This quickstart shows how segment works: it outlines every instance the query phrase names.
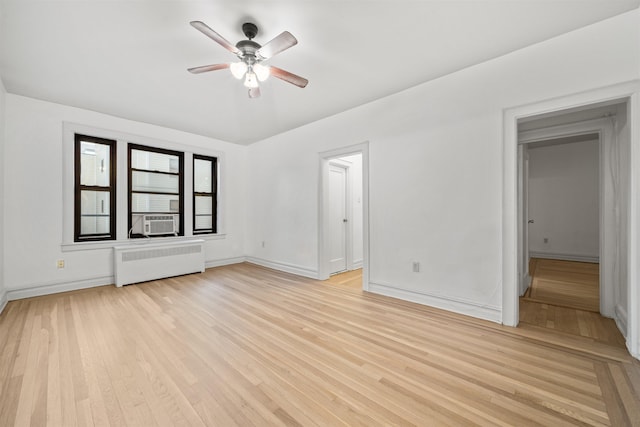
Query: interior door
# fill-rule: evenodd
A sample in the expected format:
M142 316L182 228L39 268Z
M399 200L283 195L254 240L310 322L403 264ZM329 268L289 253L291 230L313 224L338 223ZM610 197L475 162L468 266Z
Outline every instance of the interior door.
M346 201L347 193L346 189L347 181L347 173L345 168L334 164L330 164L329 169L329 193L330 197L329 208L330 230L330 273L333 274L347 270L346 242L347 222L347 205Z

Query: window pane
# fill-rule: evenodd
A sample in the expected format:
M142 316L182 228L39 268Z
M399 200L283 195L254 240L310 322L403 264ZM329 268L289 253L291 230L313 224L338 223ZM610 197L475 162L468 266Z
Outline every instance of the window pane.
M208 196L195 196L195 215L211 215L213 211L212 207L213 205L213 198Z
M110 146L105 144L81 141L80 148L81 161L80 170L81 171L80 184L84 186L109 186L110 182L110 171L109 162Z
M178 156L161 153L132 149L131 152L131 167L135 169L141 169L164 172L179 173L179 158Z
M81 223L80 227L81 235L100 234L110 234L110 216L82 216L81 219Z
M157 174L159 173L133 171L132 184L132 191L147 191L167 193L179 193L179 176L175 175Z
M212 193L212 162L208 160L198 159L194 159L194 191L198 193Z
M83 190L81 193L81 216L90 215L109 215L110 211L110 191L91 191Z
M195 230L211 230L212 228L212 216L208 215L206 216L196 216L195 219Z
M110 193L107 191L87 191L83 190L81 193L81 207L80 230L80 235L93 234L110 234Z
M148 194L132 193L132 201L131 212L140 212L145 213L154 212L179 213L179 195L152 194Z

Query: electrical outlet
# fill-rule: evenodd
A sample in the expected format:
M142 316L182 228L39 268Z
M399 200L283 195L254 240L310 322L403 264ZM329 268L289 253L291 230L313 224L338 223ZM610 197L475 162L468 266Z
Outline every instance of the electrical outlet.
M62 259L58 260L57 259L57 264L56 264L58 269L64 269L65 267L65 261Z
M418 262L413 262L412 267L413 272L419 272L420 270L420 263Z
M546 237L544 238L543 239L543 243L548 244L549 240L550 239Z

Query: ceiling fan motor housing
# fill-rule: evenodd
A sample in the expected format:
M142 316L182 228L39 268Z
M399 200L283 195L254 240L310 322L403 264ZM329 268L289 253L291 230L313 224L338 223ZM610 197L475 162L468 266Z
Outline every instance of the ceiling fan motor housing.
M252 40L257 35L258 31L258 29L256 25L252 23L247 22L242 25L242 30L246 37L250 40Z

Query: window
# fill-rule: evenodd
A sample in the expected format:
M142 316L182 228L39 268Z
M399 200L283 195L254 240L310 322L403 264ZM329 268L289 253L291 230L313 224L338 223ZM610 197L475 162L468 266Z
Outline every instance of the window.
M184 235L183 223L184 201L183 197L184 179L184 156L182 152L173 151L133 144L128 144L129 182L129 237L144 237L178 235Z
M115 240L116 218L115 212L116 206L116 141L83 135L75 134L74 151L75 155L74 166L75 181L74 190L74 241Z
M193 159L193 234L216 233L217 215L217 200L216 196L217 182L217 158L204 156L194 154Z

